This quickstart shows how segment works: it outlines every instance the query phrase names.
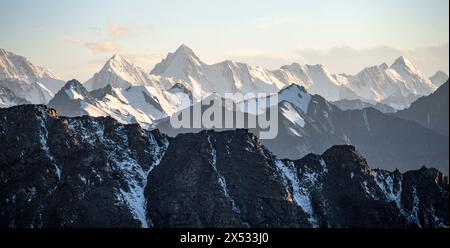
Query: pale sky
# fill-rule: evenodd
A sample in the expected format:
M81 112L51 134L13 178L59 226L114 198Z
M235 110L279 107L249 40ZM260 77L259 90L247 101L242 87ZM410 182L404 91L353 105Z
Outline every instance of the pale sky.
M400 55L407 56L422 71L429 76L440 69L448 73L449 61L449 0L443 0L275 0L223 0L219 1L209 0L163 0L156 1L144 0L0 0L0 47L29 58L34 63L48 68L65 80L73 78L85 81L101 68L105 61L115 53L123 54L148 71L168 53L173 51L183 43L191 47L202 60L209 63L230 59L272 69L294 62L325 65L332 73L356 73L364 67L385 62L389 64Z

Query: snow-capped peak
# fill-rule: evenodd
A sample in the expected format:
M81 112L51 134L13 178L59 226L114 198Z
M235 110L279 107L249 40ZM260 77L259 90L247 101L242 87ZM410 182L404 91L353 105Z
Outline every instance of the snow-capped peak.
M205 65L195 54L192 49L187 46L183 44L173 53L169 53L161 62L157 64L151 72L151 74L160 75L174 78L183 80L187 78L192 74L198 74L199 68Z
M411 71L417 71L416 67L414 66L412 62L405 57L403 56L399 56L401 57L397 58L391 66L392 69L396 69L403 68L408 69Z
M187 57L192 56L196 56L192 49L186 45L184 44L183 44L176 50L175 54L178 55Z
M70 99L75 100L84 100L87 98L91 98L89 93L82 84L78 81L74 79L68 81L61 90L60 92L64 92Z
M413 63L403 56L401 56L392 64L390 68L396 71L402 78L406 82L408 87L413 94L418 95L427 95L433 92L437 87L426 77L413 65Z
M93 90L105 87L108 84L115 88L126 88L132 86L146 85L149 81L148 76L140 67L134 64L129 60L123 56L118 54L115 54L107 61L101 70L85 83L85 87L90 90Z

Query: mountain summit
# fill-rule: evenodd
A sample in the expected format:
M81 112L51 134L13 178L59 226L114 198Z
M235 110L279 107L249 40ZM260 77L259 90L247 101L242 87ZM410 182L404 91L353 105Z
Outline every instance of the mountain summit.
M115 54L105 64L101 70L85 83L85 87L90 90L102 88L109 84L113 87L124 88L131 86L146 85L148 81L148 75L138 66L134 64L130 61L121 55Z

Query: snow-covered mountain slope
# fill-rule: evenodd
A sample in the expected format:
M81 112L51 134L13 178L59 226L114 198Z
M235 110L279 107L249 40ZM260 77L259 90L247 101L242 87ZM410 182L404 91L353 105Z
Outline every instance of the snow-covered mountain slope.
M141 68L133 63L129 60L123 56L116 54L109 59L102 68L99 72L95 73L93 77L84 83L84 86L89 90L94 90L105 87L109 84L114 88L127 88L131 86L153 86L161 88L164 88L171 84L165 79L156 76L152 76L147 73Z
M431 82L436 86L439 87L443 84L448 81L449 77L446 73L440 70L439 71L435 73L432 77L430 77Z
M293 64L288 66L284 66L278 70L270 70L259 67L255 67L242 63L227 60L219 63L210 65L201 61L189 47L182 45L173 53L169 53L167 57L157 64L151 72L151 74L173 79L177 80L191 90L196 97L216 93L223 96L226 93L276 93L281 89L294 83L303 86L313 93L319 93L330 99L339 99L342 97L355 97L348 88L343 87L322 65L305 65Z
M127 88L113 88L110 84L104 87L90 92L81 84L77 80L72 80L67 83L55 96L48 105L56 109L60 114L71 117L76 116L88 115L96 117L99 116L110 116L122 123L138 123L146 128L150 127L155 120L164 118L181 109L191 105L192 101L187 90L183 91L176 85L167 91L163 91L151 86L131 86Z
M279 70L272 71L280 81L285 82L289 85L294 84L298 84L304 87L312 94L319 94L330 100L336 99L358 99L359 97L349 88L343 83L335 78L323 65L301 65L297 63L292 63L294 64L282 66Z
M342 74L334 77L344 85L345 85L362 98L371 102L382 102L391 106L397 109L402 109L409 106L409 104L420 96L432 93L437 87L427 78L408 60L404 56L400 57L389 67L384 63L380 65L365 68L356 75L346 75Z
M18 105L26 104L30 104L31 103L22 98L17 96L8 88L4 87L0 85L0 108L4 108L13 106Z
M0 48L0 81L2 81L1 85L10 89L18 96L24 98L32 103L47 103L51 98L65 83L48 70L33 64L26 58Z

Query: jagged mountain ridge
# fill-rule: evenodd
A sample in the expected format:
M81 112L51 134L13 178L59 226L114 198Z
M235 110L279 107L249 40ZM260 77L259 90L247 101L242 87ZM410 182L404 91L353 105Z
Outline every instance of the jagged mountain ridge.
M198 134L184 134L171 139L156 131L146 131L135 125L122 125L109 117L97 118L86 116L74 118L60 117L52 110L40 105L24 105L0 110L0 142L11 144L0 151L0 197L4 204L0 205L0 227L264 227L448 227L448 178L437 170L424 168L404 173L371 169L364 158L351 146L334 146L320 156L311 154L299 160L279 160L264 147L253 134L243 130L221 132L205 131Z

